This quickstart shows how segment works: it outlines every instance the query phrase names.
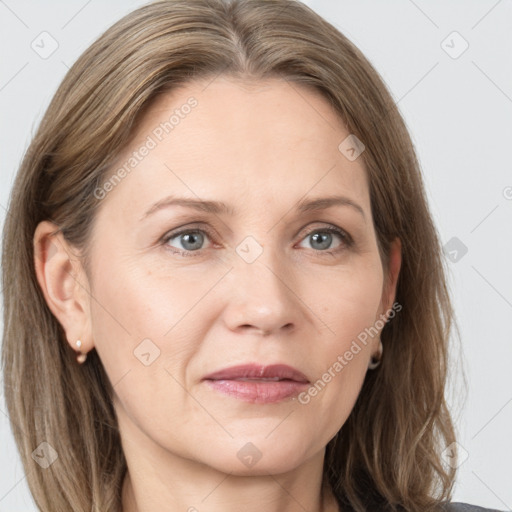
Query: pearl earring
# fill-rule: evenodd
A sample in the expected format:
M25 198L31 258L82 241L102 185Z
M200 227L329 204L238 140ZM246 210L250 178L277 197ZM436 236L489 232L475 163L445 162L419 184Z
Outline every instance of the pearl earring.
M83 364L86 360L87 358L87 354L85 353L80 352L80 353L77 357L77 361L79 364ZM81 339L76 341L76 345L80 350L80 348L82 345Z

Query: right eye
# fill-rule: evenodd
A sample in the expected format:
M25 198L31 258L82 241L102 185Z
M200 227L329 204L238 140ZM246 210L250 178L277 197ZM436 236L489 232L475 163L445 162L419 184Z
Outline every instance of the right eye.
M205 237L209 239L211 237L204 229L185 229L169 233L162 238L162 243L176 250L170 249L174 252L183 256L192 256L196 254L190 254L200 252L204 243ZM177 243L181 245L181 247L176 247L169 242L177 240Z

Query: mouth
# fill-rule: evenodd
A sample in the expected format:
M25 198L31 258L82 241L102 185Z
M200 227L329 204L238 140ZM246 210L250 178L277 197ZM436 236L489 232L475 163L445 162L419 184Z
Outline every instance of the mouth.
M292 398L309 386L309 381L303 373L293 367L281 364L266 366L255 364L249 364L227 368L211 374L203 378L210 388L225 395L251 403L273 403Z

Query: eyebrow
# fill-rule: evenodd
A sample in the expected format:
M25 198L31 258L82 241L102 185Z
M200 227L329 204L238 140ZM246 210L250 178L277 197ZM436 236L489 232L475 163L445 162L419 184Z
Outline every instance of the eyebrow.
M190 198L184 198L176 197L171 195L162 199L150 207L141 218L141 221L157 211L163 209L174 206L181 206L212 214L226 214L232 216L236 213L235 209L223 202ZM310 211L320 211L335 206L347 206L352 208L361 214L364 220L366 221L365 213L362 207L357 203L348 197L335 195L335 196L324 197L300 200L295 208L297 212L302 213Z

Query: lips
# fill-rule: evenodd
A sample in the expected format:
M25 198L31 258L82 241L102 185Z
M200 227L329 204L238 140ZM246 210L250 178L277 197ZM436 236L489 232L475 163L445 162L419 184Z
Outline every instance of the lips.
M246 364L227 368L213 373L206 376L203 380L213 380L211 381L222 380L264 382L289 381L301 383L308 383L309 381L303 373L293 367L283 364L278 364L266 366L255 364Z
M215 392L239 400L255 404L270 404L292 399L309 386L309 381L303 373L289 365L279 364L265 366L254 363L227 368L213 373L202 378L206 385Z

